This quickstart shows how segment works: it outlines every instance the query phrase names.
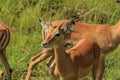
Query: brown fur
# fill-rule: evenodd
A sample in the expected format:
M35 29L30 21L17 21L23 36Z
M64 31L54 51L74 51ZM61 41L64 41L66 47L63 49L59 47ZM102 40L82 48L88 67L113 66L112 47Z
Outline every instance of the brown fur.
M54 49L52 48L43 49L43 51L41 51L38 55L32 57L29 64L29 66L27 71L26 79L25 80L30 80L30 77L32 73L32 71L34 68L39 62L42 62L44 60L50 57L51 56L53 55L54 52ZM51 61L53 61L53 57L52 60L50 59L50 61L48 61L47 65L48 65L50 72L50 74L53 76L53 78L56 77L54 76L54 68L50 69L50 67L52 62ZM51 24L55 26L58 26L58 23L65 22L64 24L67 23L69 20L56 21ZM46 30L42 28L42 40L44 40L46 36ZM49 24L46 25L51 26ZM66 21L68 21L66 22ZM51 63L50 62L51 62Z
M6 48L9 43L10 39L10 32L8 28L5 24L1 23L0 24L0 57L2 61L5 66L7 73L8 80L11 80L11 76L12 70L10 66L6 57Z
M76 42L73 42L76 43L77 41L76 40L77 40L88 37L88 38L91 38L94 39L98 44L100 46L100 49L101 49L100 62L101 65L100 65L100 69L102 69L103 71L99 73L103 73L104 70L104 60L105 60L105 55L106 53L110 53L112 51L117 48L118 44L119 44L119 41L120 39L119 38L120 38L120 34L119 33L120 33L120 29L119 28L120 28L120 22L117 23L115 26L101 25L100 24L86 24L86 23L80 23L78 22L75 24L74 31L76 30L76 33L73 33L66 38L66 39L68 39L68 42L70 42L70 43L75 40ZM46 49L46 53L40 54L36 56L31 59L30 64L32 64L33 63L32 61L34 61L32 60L34 58L34 59L36 63L34 63L35 66L37 64L42 61L42 59L44 60L44 59L48 58L49 56L52 56L53 53L52 53L52 49L51 50L48 50ZM63 20L62 21L56 21L52 23L53 26L57 26L63 22ZM64 23L67 23L69 20L64 20ZM45 55L46 53L52 53L51 55L49 54L49 56L48 56L48 54L47 55ZM69 40L69 39L73 38L73 40ZM34 69L32 68L33 66L31 66L31 68ZM79 31L80 33L78 34ZM69 37L72 36L72 37ZM103 74L100 74L103 75ZM78 37L78 36L80 36ZM45 56L43 57L43 56ZM44 31L44 30L43 30ZM39 60L39 61L38 61ZM37 61L37 62L36 61ZM32 62L32 63L31 63ZM29 71L28 71L29 72ZM29 79L28 80L29 80Z
M43 51L39 52L41 53L31 58L29 65L28 71L26 77L26 79L24 80L30 80L30 77L32 73L32 71L36 65L40 62L41 62L52 55L53 55L54 51L52 48L48 48L50 49L43 49Z
M55 38L54 35L57 32L55 31L59 28L53 29L53 28L49 30L48 35L46 39L43 43L47 44L49 46L54 46L55 51L54 56L55 54L55 64L56 62L55 70L55 74L58 78L56 79L61 80L78 80L80 78L85 76L86 75L82 70L82 69L86 69L92 66L90 65L93 65L93 80L100 80L102 79L102 75L101 77L98 72L97 73L98 68L100 53L100 49L99 47L93 40L89 39L83 39L79 41L78 42L75 46L65 52L65 48L64 47L66 43L65 38L68 35L64 36L64 38L60 37L58 38L60 39ZM79 71L83 72L85 74L81 74Z

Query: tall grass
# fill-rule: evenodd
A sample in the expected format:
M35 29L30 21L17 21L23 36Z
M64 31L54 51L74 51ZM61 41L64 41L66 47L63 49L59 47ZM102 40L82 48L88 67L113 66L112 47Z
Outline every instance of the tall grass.
M79 20L82 22L88 23L105 24L113 25L117 23L120 19L120 4L116 3L116 1L114 0L0 0L0 21L4 22L5 24L9 26L11 33L11 40L9 45L7 48L7 56L10 64L13 69L13 80L23 80L25 76L27 68L28 68L29 61L31 57L39 53L42 49L40 45L41 41L41 27L38 20L40 18L45 20L46 21L52 21L64 19L71 19L76 16L81 19ZM105 71L104 80L115 80L119 78L120 80L120 66L119 59L120 61L120 56L119 51L120 53L120 48L117 49L117 50L107 56L106 61L106 67ZM32 80L52 80L51 76L48 73L48 69L45 64L46 60L38 65L37 66L34 70L33 73ZM3 64L0 61L0 67L5 71ZM4 80L7 78L4 74Z

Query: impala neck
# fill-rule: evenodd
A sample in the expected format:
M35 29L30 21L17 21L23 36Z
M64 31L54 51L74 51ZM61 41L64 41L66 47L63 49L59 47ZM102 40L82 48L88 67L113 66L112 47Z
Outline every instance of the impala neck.
M120 21L114 26L113 27L112 31L113 39L118 43L120 43Z
M54 56L55 54L55 59L56 65L60 71L65 71L66 68L64 67L67 67L69 63L69 58L66 54L65 52L65 48L64 43L59 44L61 43L59 43L55 46L54 47L55 51ZM67 63L67 64L66 65L66 63Z

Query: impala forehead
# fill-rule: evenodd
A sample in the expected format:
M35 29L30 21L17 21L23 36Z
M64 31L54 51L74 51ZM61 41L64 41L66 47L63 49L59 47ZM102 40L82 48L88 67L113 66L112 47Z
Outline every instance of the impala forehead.
M54 35L57 31L58 33L58 28L57 27L53 27L48 30L48 35Z
M48 31L47 38L45 39L49 39L53 38L56 33L58 33L58 28L57 27L55 28L50 28Z

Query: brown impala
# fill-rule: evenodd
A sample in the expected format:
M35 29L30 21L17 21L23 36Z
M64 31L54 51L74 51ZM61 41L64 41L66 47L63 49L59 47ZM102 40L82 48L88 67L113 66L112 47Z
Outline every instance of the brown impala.
M45 48L49 47L53 47L55 51L54 55L55 57L55 69L54 73L55 75L57 80L78 80L86 75L89 71L86 71L87 69L92 67L93 76L93 80L102 80L102 76L100 74L99 76L98 64L99 66L100 49L97 43L96 44L93 40L89 39L82 39L77 42L77 44L70 49L66 51L65 49L66 39L65 39L72 30L73 29L69 27L69 29L68 29L64 27L64 29L61 29L61 28L63 24L62 24L58 27L51 27L48 31L47 37L46 38L43 42L43 47ZM74 26L74 23L73 24Z
M74 27L73 32L69 33L71 34L67 36L69 37L66 37L66 40L71 43L71 42L78 43L76 42L83 38L89 38L95 40L96 44L97 42L100 47L100 52L101 50L100 57L100 65L99 65L100 67L98 68L102 69L101 75L103 75L104 67L105 56L106 54L111 52L115 50L119 44L120 42L120 23L119 21L116 25L112 26L97 24L90 24L75 22L75 23ZM53 55L52 51L53 53L53 50L51 49L46 49L44 52L44 50L41 52L42 53L32 58L30 64L32 64L30 67L29 65L29 70L32 70L33 68L33 64L34 66L35 65L41 61L42 61L47 58ZM66 23L70 21L68 20L60 20L62 21L57 21L52 23L53 28L55 26L57 26L63 22L66 24ZM45 23L44 25L41 25L47 27L48 30L49 26ZM51 53L51 55L49 54L46 53ZM65 26L64 24L63 27ZM68 26L70 26L69 24Z
M10 39L10 32L6 25L0 22L0 57L3 63L4 64L7 71L7 74L8 80L11 80L11 76L12 70L10 67L10 66L6 57L6 48L9 43Z

